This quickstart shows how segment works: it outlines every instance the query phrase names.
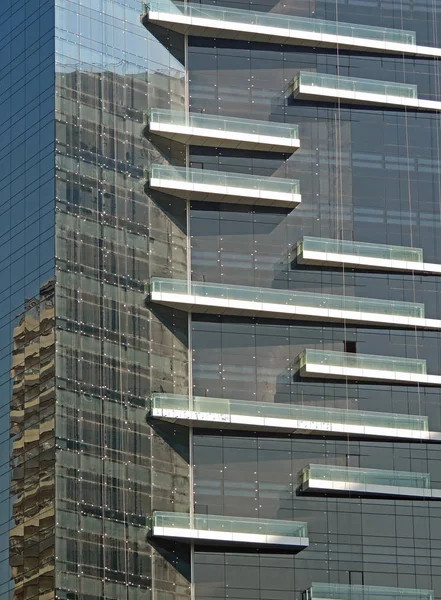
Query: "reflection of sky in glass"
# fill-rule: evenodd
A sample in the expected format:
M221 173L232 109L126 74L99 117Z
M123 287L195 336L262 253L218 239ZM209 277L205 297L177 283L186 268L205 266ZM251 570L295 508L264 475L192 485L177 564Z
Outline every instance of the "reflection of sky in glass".
M118 74L151 72L169 70L182 70L182 65L144 28L139 19L142 9L142 2L127 2L125 6L109 0L96 1L89 0L84 3L64 2L56 7L57 32L56 37L56 57L57 69L65 71L74 70L93 71L110 70Z
M13 390L12 355L14 330L23 317L26 298L38 297L41 284L53 277L54 263L54 125L53 121L54 93L53 60L54 11L48 2L36 3L32 0L26 0L19 3L2 2L2 54L3 82L1 96L0 122L2 145L2 156L0 160L0 270L3 277L0 295L0 521L3 526L0 542L0 594L6 596L14 586L9 558L9 531L15 524L11 517L14 503L17 498L10 489L12 472L10 461L13 439L10 435L11 420L10 405ZM14 435L21 445L20 433L14 430Z

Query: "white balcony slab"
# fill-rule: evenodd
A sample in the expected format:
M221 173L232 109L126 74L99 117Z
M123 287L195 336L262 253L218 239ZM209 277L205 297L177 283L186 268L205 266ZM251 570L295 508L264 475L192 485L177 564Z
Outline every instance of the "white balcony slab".
M415 328L431 330L441 330L441 320L378 313L362 312L295 305L238 300L234 299L167 292L163 292L153 290L149 298L152 302L191 312L211 314L224 314L238 316L259 316L271 318L282 318L340 323L344 322L362 325L373 325L381 327L411 329Z
M377 496L402 497L420 499L424 500L437 499L438 490L400 486L378 485L370 483L360 483L311 478L302 484L302 491L306 493L314 493L318 494L323 493L327 494L338 493L356 494L363 496ZM436 492L435 496L432 492Z
M149 414L151 418L157 419L190 427L213 429L248 431L302 435L324 435L332 437L338 437L349 435L357 438L396 439L414 441L437 442L441 441L441 433L435 432L376 426L295 419L287 419L257 416L239 415L232 414L157 408L152 408Z
M204 37L213 37L289 45L332 48L339 47L343 49L365 52L406 55L433 58L441 58L441 49L432 47L420 46L415 43L404 43L382 39L373 39L363 34L362 26L341 23L340 30L351 28L353 32L349 35L314 30L318 24L318 19L298 19L298 26L295 18L288 15L250 11L234 11L242 15L235 21L233 11L222 10L221 7L199 5L195 8L184 11L174 9L168 10L166 4L152 3L152 7L147 9L145 24L149 22L183 34ZM334 28L338 31L338 23L322 21L324 29ZM281 22L279 26L272 25L271 20L278 17ZM307 21L311 23L310 31L306 25ZM382 28L370 28L379 32Z
M300 147L300 138L295 138L289 139L284 137L229 131L183 125L160 123L149 123L149 130L153 133L181 143L188 144L211 147L230 148L234 149L286 153L292 153Z
M381 93L371 93L362 91L341 89L334 87L327 87L307 84L297 80L293 87L293 94L294 98L307 100L336 102L336 100L340 100L346 103L360 104L364 105L369 104L380 106L427 111L430 112L437 112L441 111L441 102L437 101L406 97L390 94L386 95ZM354 77L354 82L358 81Z
M151 532L152 537L159 538L166 538L198 544L223 547L252 548L257 549L261 548L266 552L270 550L296 553L309 545L307 523L295 521L211 515L205 515L154 511L152 519Z
M300 377L333 379L368 380L378 383L386 382L399 384L437 386L441 386L441 376L416 373L410 373L398 371L336 366L318 363L308 362L300 367L299 371Z
M367 468L344 467L336 465L329 465L311 464L300 471L298 479L300 492L317 494L336 495L354 494L362 496L373 496L378 497L385 496L413 498L426 500L439 499L441 490L431 488L430 474L426 473L399 471Z
M405 261L370 257L348 254L340 254L333 252L324 252L307 250L303 250L302 254L298 254L297 261L301 264L307 264L323 266L340 266L345 265L352 268L375 270L407 272L414 272L424 274L441 274L441 264L410 261Z
M149 187L183 199L213 202L217 202L287 208L292 209L301 203L301 196L298 191L298 182L290 180L269 177L261 178L249 176L249 187L243 182L247 177L241 176L241 184L234 182L240 178L235 174L199 170L200 174L194 172L198 169L181 169L171 168L165 177L155 171L149 175ZM223 180L225 183L215 183L216 180ZM166 168L162 167L162 173L166 172ZM288 190L291 185L293 191ZM176 177L172 171L177 172Z
M309 539L305 537L291 537L287 536L244 533L221 531L212 531L193 529L182 529L171 527L164 527L154 526L152 529L152 536L156 538L169 538L171 539L192 542L203 545L230 546L234 545L246 547L265 547L265 551L270 548L275 549L288 548L303 549L309 546Z

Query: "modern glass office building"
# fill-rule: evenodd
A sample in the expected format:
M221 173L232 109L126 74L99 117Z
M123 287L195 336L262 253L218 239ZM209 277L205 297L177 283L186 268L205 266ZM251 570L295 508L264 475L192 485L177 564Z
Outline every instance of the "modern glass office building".
M304 0L297 2L215 0L202 3L163 0L2 0L0 7L0 346L0 523L0 600L433 600L441 598L441 22L441 4L435 0Z

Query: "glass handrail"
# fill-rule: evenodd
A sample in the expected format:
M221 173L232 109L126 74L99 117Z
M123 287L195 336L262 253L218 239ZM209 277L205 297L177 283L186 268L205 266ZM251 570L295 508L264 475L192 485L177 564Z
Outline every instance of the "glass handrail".
M410 99L418 99L417 86L413 85L350 77L325 74L306 71L302 71L295 76L293 81L294 89L298 88L301 85L320 88L325 88L334 90L355 92L379 95L387 97L396 97Z
M179 1L171 2L167 0L154 0L145 4L145 12L155 11L182 16L195 19L208 19L218 23L218 29L220 23L240 23L246 25L257 25L261 27L270 27L285 30L288 36L291 32L300 32L349 37L353 40L368 40L404 44L416 46L416 33L412 31L357 24L337 22L319 19L278 14L191 3L186 3Z
M433 590L404 588L395 588L380 586L350 585L345 584L319 583L314 582L304 595L304 600L408 600L434 600L434 594Z
M298 253L300 254L304 251L318 252L348 255L355 255L361 257L423 263L423 250L419 248L360 242L348 241L333 239L304 236L298 245Z
M386 470L366 468L346 467L332 465L310 464L301 471L299 475L300 483L305 483L312 479L321 479L335 482L367 484L400 487L410 487L424 489L430 489L430 474L424 473Z
M201 169L188 168L165 165L152 164L149 173L151 178L160 179L164 181L179 181L187 183L243 189L252 189L257 191L279 193L300 194L300 186L299 181L295 180L272 177L257 177L253 175L246 175Z
M311 349L307 349L299 355L300 366L311 364L319 364L332 367L353 368L368 370L391 371L415 374L427 374L426 361L422 359L410 359L377 355L352 354L338 351L334 351Z
M307 523L294 521L237 517L210 515L202 515L196 514L192 516L187 513L159 512L157 510L153 515L153 526L168 528L193 529L207 531L222 531L230 533L237 533L280 536L287 537L307 537Z
M248 286L193 282L189 283L184 280L153 278L150 284L150 292L188 294L198 297L204 297L261 303L278 304L282 306L297 306L321 309L348 311L360 313L368 313L397 316L424 318L424 304L345 296L297 291L262 288Z
M298 126L281 123L270 122L221 116L202 113L189 113L182 111L153 108L148 112L148 122L161 124L185 126L203 129L215 130L221 133L224 132L264 136L278 137L293 140L299 138L299 133Z
M235 416L260 417L264 418L308 421L320 423L328 423L394 429L402 429L416 431L428 431L428 418L423 416L386 413L315 406L266 402L244 401L232 399L201 397L194 397L191 403L189 396L181 395L156 393L151 396L150 403L151 409L174 410Z

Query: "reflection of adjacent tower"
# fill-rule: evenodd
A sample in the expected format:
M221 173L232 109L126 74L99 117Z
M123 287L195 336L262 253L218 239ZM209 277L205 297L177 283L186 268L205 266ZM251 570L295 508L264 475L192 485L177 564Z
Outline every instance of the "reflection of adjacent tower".
M13 383L10 413L11 455L11 499L13 526L10 532L9 558L14 587L13 600L36 598L48 600L54 597L54 567L55 545L54 531L55 449L54 422L55 400L55 343L54 280L50 280L40 287L40 295L26 301L25 310L13 332L13 362L11 372Z

